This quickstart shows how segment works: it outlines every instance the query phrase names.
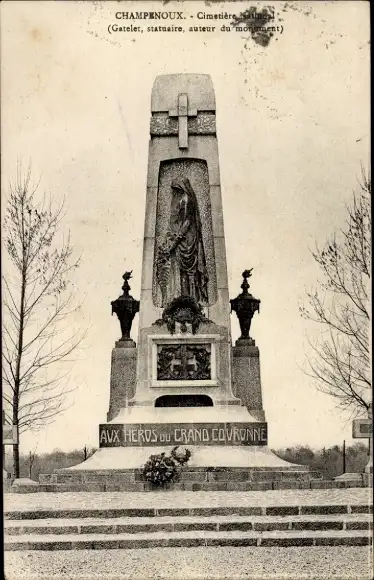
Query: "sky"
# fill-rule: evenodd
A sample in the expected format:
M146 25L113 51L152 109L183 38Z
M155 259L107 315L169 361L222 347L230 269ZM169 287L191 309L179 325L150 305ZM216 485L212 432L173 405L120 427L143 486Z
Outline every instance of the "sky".
M198 19L198 13L238 13L253 5L261 9L268 3L240 2L139 2L6 2L1 4L1 69L2 193L4 201L19 159L26 166L31 162L34 179L41 178L40 191L50 192L56 200L66 198L66 212L61 233L70 232L77 256L82 253L81 265L71 278L78 299L84 301L75 321L89 329L70 376L69 386L76 387L69 400L71 407L53 423L38 433L28 433L21 437L22 452L37 448L38 452L98 446L98 424L107 420L111 350L119 336L119 321L111 315L110 302L119 296L124 270L133 270L131 295L139 299L148 154L151 89L156 75L172 73L204 73L212 75L217 107L217 126L230 296L239 294L242 270L254 267L250 291L261 300L261 313L254 318L250 332L259 348L264 406L272 449L304 443L314 447L352 441L350 417L337 410L333 400L319 392L303 371L308 350L306 335L316 331L313 325L302 319L298 311L307 290L318 285L318 271L309 251L345 224L346 206L358 184L361 164L368 167L369 149L369 4L365 2L278 2L274 3L276 25L282 28L265 48L240 31L221 32L221 19L213 32L189 32L188 25L209 26L214 21ZM146 27L161 22L119 21L114 15L119 11L181 11L186 20L186 33L147 32ZM107 31L114 24L143 26L143 33ZM232 318L233 339L238 338L238 322ZM137 339L137 322L135 318L132 338Z

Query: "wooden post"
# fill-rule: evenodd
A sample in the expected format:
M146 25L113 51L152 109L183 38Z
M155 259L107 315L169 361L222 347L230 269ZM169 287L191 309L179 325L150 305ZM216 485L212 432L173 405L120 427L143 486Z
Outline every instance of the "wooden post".
M2 447L3 457L3 469L6 473L6 469L5 452L5 447L4 443ZM5 417L5 412L3 409L2 414L2 425L4 426L6 422Z
M346 473L346 442L347 441L343 440L343 451L342 449L343 457L343 474Z
M367 478L367 482L370 487L372 484L373 461L373 448L372 435L370 439L369 437L368 448L369 460L365 468L365 473ZM368 419L371 423L371 431L372 429L372 405L370 402L368 409Z
M367 483L365 484L371 487L372 483L373 457L372 430L373 427L372 422L372 406L373 405L369 404L368 409L368 419L357 419L353 421L352 427L353 429L352 434L353 438L365 438L369 439L369 459L368 463L365 468L364 473L364 478Z

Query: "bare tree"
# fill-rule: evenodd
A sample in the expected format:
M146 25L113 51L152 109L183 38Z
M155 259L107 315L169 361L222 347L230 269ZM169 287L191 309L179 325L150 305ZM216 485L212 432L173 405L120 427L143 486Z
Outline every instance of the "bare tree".
M369 343L370 315L371 210L371 178L363 169L359 190L353 193L352 203L347 207L347 218L344 227L327 241L322 249L318 248L312 254L322 274L318 289L307 293L307 303L301 310L303 316L321 325L321 333L316 340L308 339L311 353L308 357L308 374L315 379L319 390L335 398L340 407L351 411L352 416L357 416L367 410L371 399L370 347Z
M19 165L15 182L11 184L4 219L3 237L7 251L3 266L3 399L8 418L18 429L18 442L13 447L14 476L19 478L19 434L26 430L36 430L53 421L57 415L66 409L66 395L70 391L65 380L71 369L71 355L80 343L84 335L81 326L76 327L73 321L79 307L74 305L74 294L69 279L72 271L78 267L79 261L74 258L69 234L66 239L59 236L59 227L64 214L64 201L56 206L45 196L40 197L37 193L38 185L31 185L31 169L24 175Z

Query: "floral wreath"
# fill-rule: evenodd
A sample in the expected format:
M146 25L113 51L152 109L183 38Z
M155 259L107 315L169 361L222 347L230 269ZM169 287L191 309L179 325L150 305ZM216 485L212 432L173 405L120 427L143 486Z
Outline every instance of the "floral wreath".
M183 465L187 463L191 456L191 451L187 448L176 446L171 451L169 456L164 452L152 455L150 457L143 467L143 475L153 486L161 487L175 478Z

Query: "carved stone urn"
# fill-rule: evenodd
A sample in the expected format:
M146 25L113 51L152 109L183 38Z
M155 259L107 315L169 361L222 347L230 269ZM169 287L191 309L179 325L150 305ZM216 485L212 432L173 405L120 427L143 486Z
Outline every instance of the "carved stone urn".
M132 324L135 314L139 312L139 301L129 295L130 287L128 281L131 277L132 271L130 272L126 272L122 277L124 281L122 288L123 294L115 300L111 302L112 310L112 315L116 313L120 323L122 335L118 343L134 343L130 337L130 333Z
M249 334L250 329L253 316L256 311L259 312L260 300L255 298L248 292L249 284L247 280L251 275L252 270L246 270L242 273L243 279L243 283L241 284L242 292L234 299L230 299L231 311L236 312L239 321L241 333L239 340L252 340Z

